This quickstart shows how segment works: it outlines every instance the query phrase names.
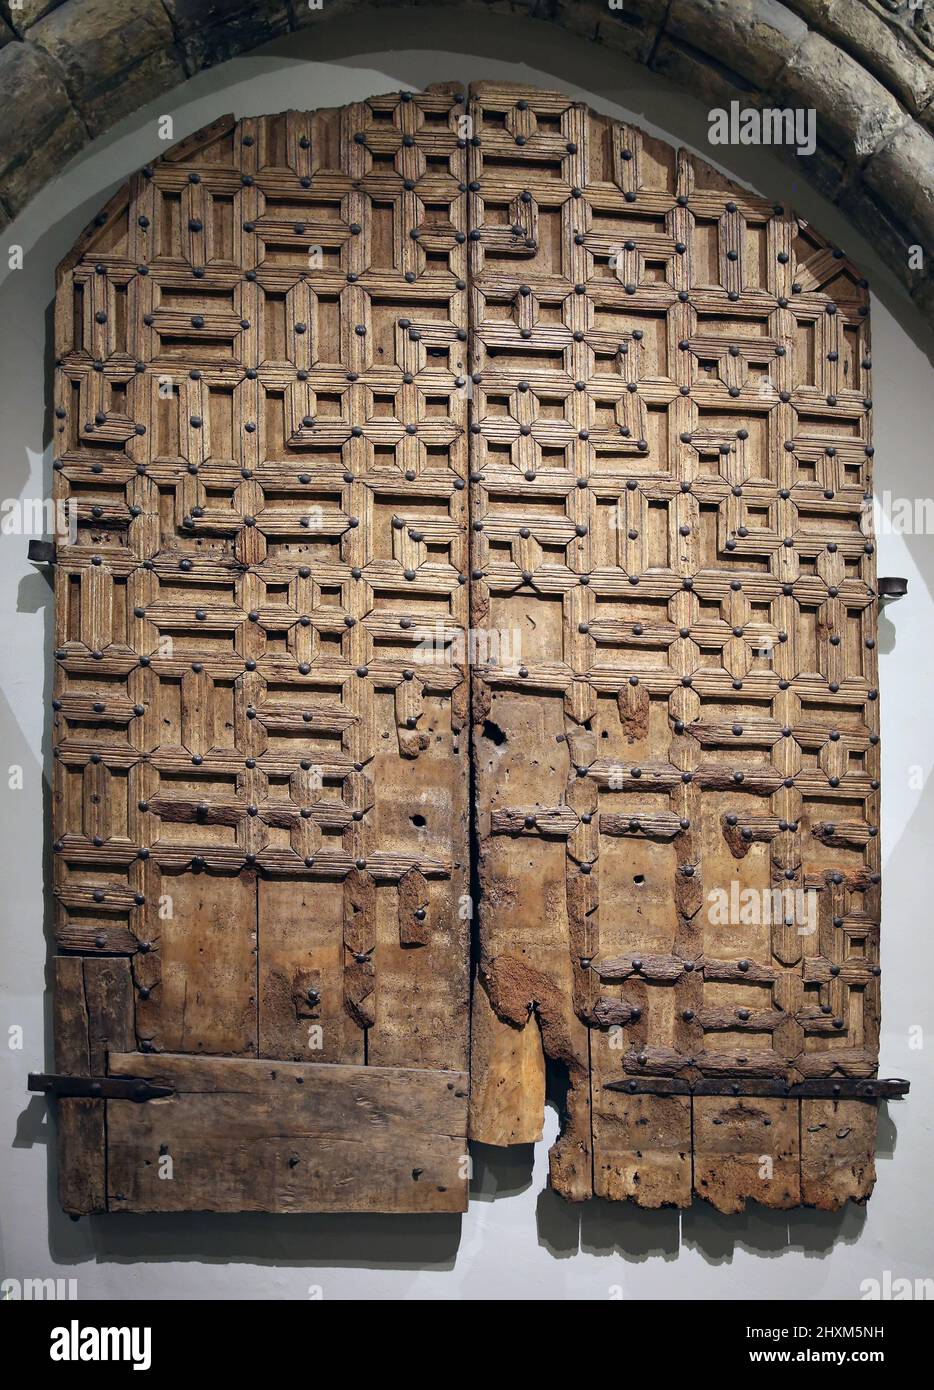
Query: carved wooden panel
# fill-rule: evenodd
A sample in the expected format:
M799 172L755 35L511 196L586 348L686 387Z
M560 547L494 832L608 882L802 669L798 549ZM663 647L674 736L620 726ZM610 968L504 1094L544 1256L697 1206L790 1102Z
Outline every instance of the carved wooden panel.
M472 1007L470 1134L493 1145L540 1137L549 1063L567 1078L564 1123L550 1163L558 1192L659 1204L835 1206L872 1190L879 1016L879 887L875 568L866 497L872 490L867 292L853 267L788 210L744 192L696 159L554 93L488 84L376 98L338 110L218 121L142 171L107 206L61 268L56 310L55 497L72 511L72 533L57 548L54 737L56 1063L62 1200L68 1210L463 1210L466 1194L470 814L478 846L479 967Z
M59 1073L125 1074L170 1086L172 1096L147 1102L82 1097L60 1101L63 1197L68 1209L458 1210L464 1207L467 1039L467 692L461 635L466 623L466 214L463 97L442 86L415 97L393 95L335 110L216 122L140 173L110 202L61 269L56 314L56 496L76 513L72 538L58 547L54 793ZM103 972L110 972L109 1018L96 1006ZM172 1159L172 1180L160 1181L159 1156Z
M695 1192L730 1212L752 1197L770 1206L834 1205L872 1190L875 1102L852 1097L876 1071L879 1021L879 773L873 549L863 498L872 492L867 291L854 268L792 213L737 188L697 159L552 93L482 83L471 91L470 202L473 406L471 431L473 623L491 634L473 692L480 873L480 977L473 1010L471 1135L491 1143L530 1142L541 1135L546 1057L567 1072L565 1125L551 1156L551 1183L569 1198L630 1198L645 1206L687 1205Z

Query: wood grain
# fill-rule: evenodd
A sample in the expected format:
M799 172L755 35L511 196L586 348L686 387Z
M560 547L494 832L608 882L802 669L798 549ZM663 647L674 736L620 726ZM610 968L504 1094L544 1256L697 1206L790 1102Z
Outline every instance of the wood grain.
M466 1207L466 1074L455 1072L164 1055L141 1062L137 1054L111 1054L111 1073L155 1078L174 1087L175 1096L143 1105L108 1101L108 1194L111 1209L134 1211L204 1210L209 1211L462 1212ZM171 1160L171 1176L159 1178L160 1158Z
M124 958L82 959L78 957L56 956L53 963L53 989L55 1068L59 1074L72 1076L105 1075L108 1050L134 1048L133 1003L129 966ZM106 1126L104 1101L70 1096L55 1101L59 1198L64 1212L77 1216L106 1210L105 1173Z
M470 206L473 397L471 403L471 621L489 635L490 658L475 667L472 696L479 847L481 977L474 1010L472 1135L501 1144L536 1133L542 1117L534 1048L566 1071L571 1086L551 1179L563 1195L626 1198L646 1206L690 1204L693 1192L732 1212L752 1198L767 1205L832 1204L867 1187L865 1132L831 1141L820 1120L800 1152L798 1100L632 1095L603 1088L619 1079L777 1079L876 1075L879 1007L879 786L875 563L865 499L873 487L868 294L858 271L794 213L738 188L697 159L554 92L483 82L471 88ZM592 1141L592 1183L581 1179Z
M369 1063L399 1071L466 1072L468 1043L467 777L466 202L462 94L451 84L328 110L216 121L137 174L90 225L59 270L56 306L55 496L76 518L57 550L54 804L56 939L69 959L56 990L60 1048L76 1073L124 1054L134 1074L164 1053L350 1066L327 1074L348 1105L370 1104L353 1068ZM464 1144L423 1135L418 1100L391 1120L392 1145L414 1149L403 1182L388 1156L355 1177L370 1129L342 1132L315 1172L265 1177L263 1125L274 1135L273 1094L256 1102L256 1144L242 1172L219 1156L236 1104L189 1095L172 1104L174 1145L199 1159L198 1177L148 1187L153 1210L200 1207L216 1163L224 1209L320 1208L454 1210L464 1190L451 1173ZM74 1178L71 1208L103 1205L103 1102L68 1101L60 1107ZM119 1152L121 1125L148 1125L146 1106L107 1114Z
M870 370L868 290L855 267L792 211L736 187L698 159L554 92L481 82L377 97L339 109L215 121L132 178L87 229L59 269L55 316L55 499L73 510L74 530L57 545L53 779L57 1053L73 1076L120 1056L139 1073L171 1052L183 1077L258 1076L239 1160L222 1151L237 1103L222 1089L137 1106L109 1101L128 1191L104 1193L104 1101L69 1100L59 1106L65 1203L75 1212L137 1201L178 1210L208 1202L214 1162L223 1209L351 1209L450 1210L453 1121L416 1183L395 1160L426 1139L421 1104L441 1078L467 1071L470 920L479 912L478 973L472 1006L470 1134L490 1144L530 1143L541 1134L548 1070L561 1085L562 1130L550 1156L552 1186L564 1195L685 1206L698 1193L728 1211L749 1201L831 1207L872 1189L872 1109L866 1102L638 1094L604 1089L619 1079L823 1081L876 1076L879 1033L879 757ZM378 1114L413 1074L435 1077L391 1122L392 1143L368 1178L356 1176L365 1128L289 1168L274 1133L273 1063L322 1071L329 1097L361 1095L359 1072L381 1072ZM190 1176L163 1183L147 1168L161 1113ZM479 904L470 903L469 817L479 845ZM296 1139L306 1114L285 1108L283 1133Z
M876 1102L855 1100L806 1100L801 1102L802 1201L823 1210L837 1210L849 1199L864 1203L871 1195L876 1179L875 1154L878 1111Z

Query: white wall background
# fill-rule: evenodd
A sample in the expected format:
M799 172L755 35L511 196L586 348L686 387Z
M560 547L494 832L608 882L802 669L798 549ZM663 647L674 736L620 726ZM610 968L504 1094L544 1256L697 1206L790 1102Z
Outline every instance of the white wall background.
M908 1029L917 1024L934 1040L930 861L934 811L929 776L934 760L934 598L934 536L881 535L878 572L908 575L909 595L882 615L880 626L883 752L883 1035L880 1074L911 1077L911 1098L881 1109L877 1189L868 1207L835 1215L750 1208L744 1216L724 1218L701 1202L685 1213L640 1211L597 1201L572 1209L547 1190L546 1150L558 1127L553 1111L536 1150L476 1150L472 1205L464 1218L199 1216L64 1218L58 1209L46 1102L25 1092L26 1072L45 1068L50 1058L43 925L49 871L43 842L48 790L52 615L49 583L26 560L27 537L0 535L0 885L3 963L0 972L0 1256L5 1277L76 1277L78 1298L303 1299L318 1285L326 1298L607 1299L614 1286L632 1298L858 1298L865 1279L934 1275L929 1169L932 1122L931 1049L911 1050ZM419 8L324 25L203 74L120 125L69 166L0 238L0 420L0 499L49 495L51 450L47 440L54 268L86 223L130 172L165 151L156 134L159 115L173 115L175 141L227 111L242 115L337 105L403 86L417 88L438 80L498 78L557 88L705 156L729 157L727 172L767 196L790 202L861 264L872 283L876 492L921 499L933 492L934 389L930 334L873 251L799 176L764 150L707 148L705 107L647 72L550 26ZM9 273L7 247L24 247L25 268ZM24 789L8 790L7 766L24 768ZM10 1025L26 1030L23 1051L7 1049Z

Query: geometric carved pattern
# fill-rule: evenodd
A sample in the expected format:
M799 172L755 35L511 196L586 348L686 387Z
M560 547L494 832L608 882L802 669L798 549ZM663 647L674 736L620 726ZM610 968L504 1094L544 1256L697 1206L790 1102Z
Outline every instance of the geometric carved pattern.
M457 638L467 619L465 153L456 129L464 98L440 88L323 111L217 122L138 175L111 203L62 269L57 318L57 496L77 509L75 542L59 547L55 710L57 939L61 950L128 957L135 988L135 1034L141 1050L466 1071L468 924L458 906L467 888L467 685ZM455 1175L437 1206L462 1205L466 1184Z
M868 294L851 266L791 213L735 187L700 161L556 94L485 83L390 95L336 110L216 121L133 178L100 215L61 268L56 312L55 497L74 512L56 571L55 836L57 1071L147 1078L174 1091L153 1105L87 1098L59 1101L64 1203L68 1209L462 1210L465 1200L468 925L468 726L473 721L481 960L471 1022L471 1135L493 1143L529 1142L540 1135L547 1059L567 1069L566 1119L551 1162L559 1192L685 1205L695 1192L732 1211L751 1196L772 1205L833 1205L871 1190L875 1106L867 1100L775 1094L774 1087L875 1077L878 1044L879 772L873 546L864 526L871 485ZM174 1184L153 1180L163 1150L179 1155ZM781 904L774 920L735 907L750 900ZM468 604L477 657L467 689Z
M474 1012L472 1135L519 1143L540 1133L542 1083L523 1087L524 1104L505 1110L496 1100L509 1073L543 1074L539 1050L569 1070L568 1121L552 1155L552 1183L569 1196L631 1196L650 1205L690 1202L692 1187L729 1210L750 1195L779 1206L819 1200L812 1163L801 1173L797 1107L836 1103L689 1097L697 1081L874 1077L878 1049L879 785L873 546L861 526L871 483L868 294L850 266L790 213L738 189L698 160L555 94L483 83L472 90L470 151L473 428L471 436L473 621L512 632L510 667L493 661L475 675L473 712L481 842L481 981ZM604 1089L625 1079L687 1082L666 1098ZM774 1144L721 1129L721 1111L739 1110L747 1129L772 1124ZM708 1120L729 1138L722 1162L711 1148ZM774 1179L761 1181L758 1155L774 1154ZM775 921L753 909L777 891ZM719 921L712 889L734 904Z

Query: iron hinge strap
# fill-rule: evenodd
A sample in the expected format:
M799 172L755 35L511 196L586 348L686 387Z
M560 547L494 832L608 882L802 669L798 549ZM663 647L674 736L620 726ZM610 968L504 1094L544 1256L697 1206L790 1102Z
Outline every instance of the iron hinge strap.
M78 1076L47 1074L28 1074L28 1090L58 1097L123 1100L141 1102L174 1095L173 1089L168 1086L154 1084L141 1078L104 1076Z
M908 1094L910 1081L900 1078L878 1079L827 1078L812 1078L795 1084L766 1078L705 1078L692 1082L674 1078L624 1077L603 1084L605 1089L635 1094L715 1096L751 1096L787 1098L836 1099L900 1099Z

